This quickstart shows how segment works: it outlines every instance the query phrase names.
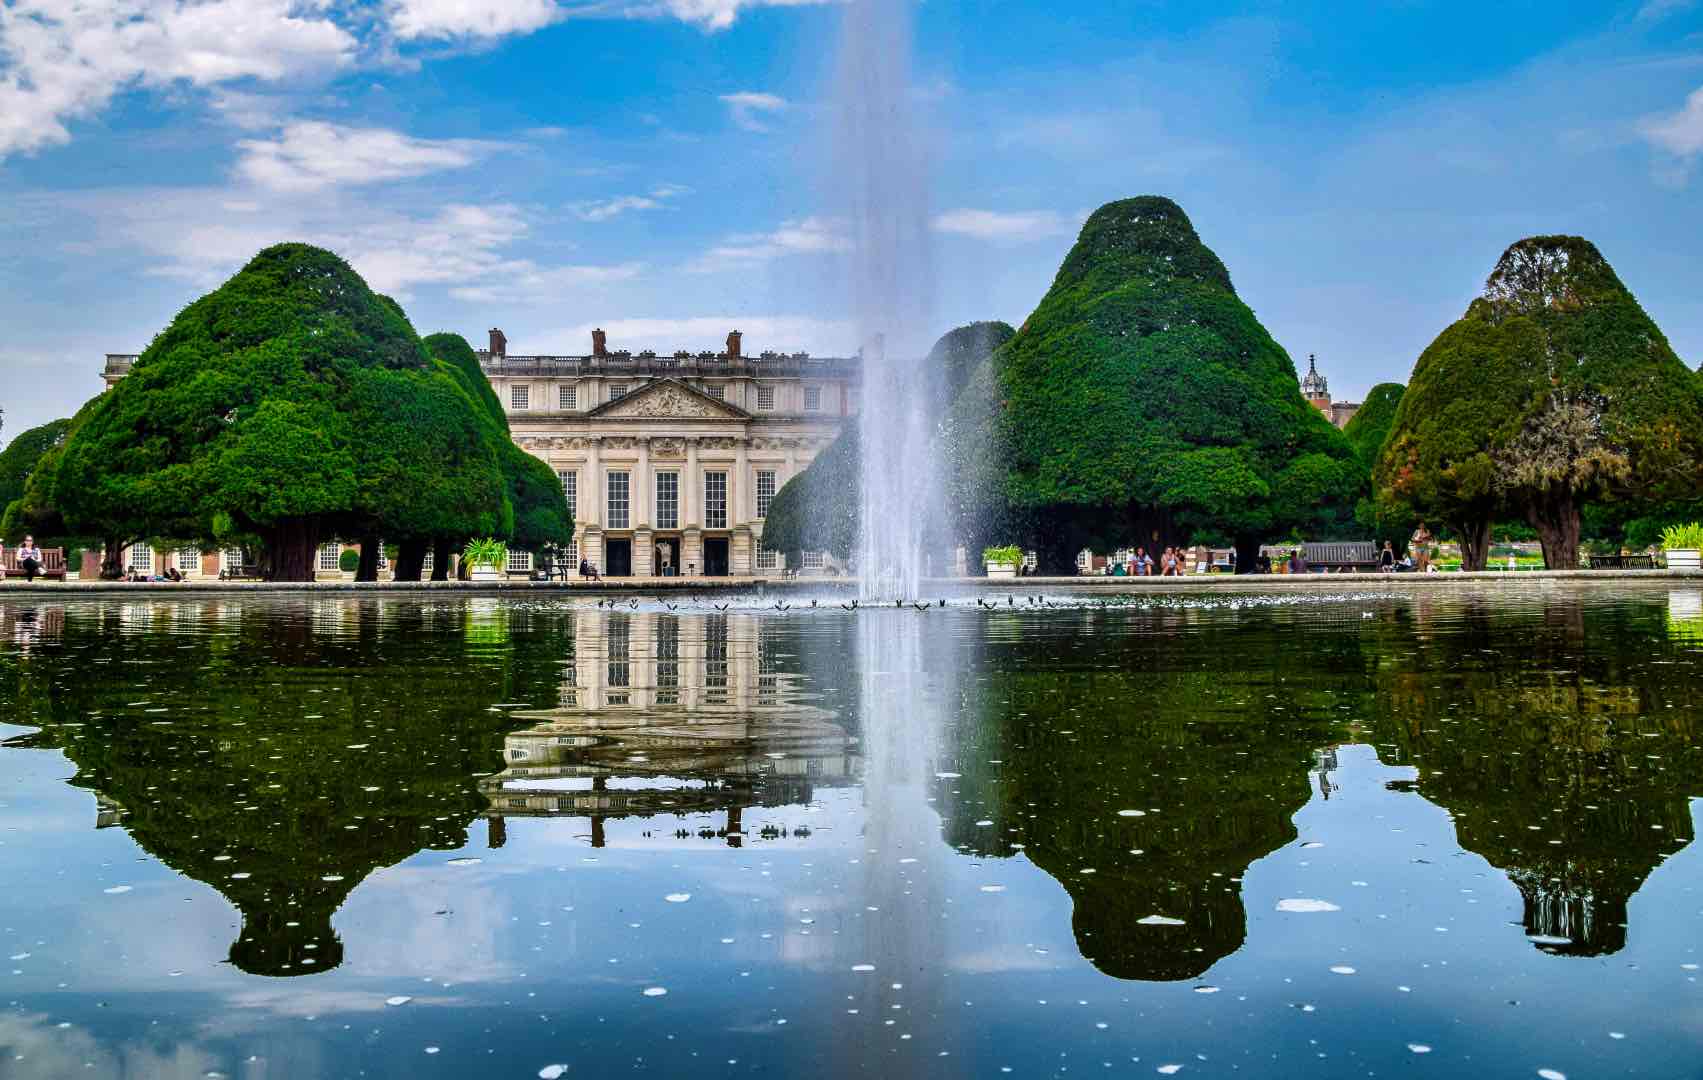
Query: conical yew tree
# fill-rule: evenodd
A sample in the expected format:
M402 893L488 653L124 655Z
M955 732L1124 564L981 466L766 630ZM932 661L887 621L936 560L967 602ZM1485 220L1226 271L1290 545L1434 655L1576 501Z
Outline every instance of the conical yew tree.
M1659 502L1694 497L1703 487L1703 389L1594 244L1577 236L1537 236L1519 241L1504 252L1479 298L1420 355L1374 475L1381 491L1447 523L1461 536L1466 568L1483 568L1492 518L1503 513L1524 516L1537 531L1550 569L1578 566L1581 508L1596 501Z

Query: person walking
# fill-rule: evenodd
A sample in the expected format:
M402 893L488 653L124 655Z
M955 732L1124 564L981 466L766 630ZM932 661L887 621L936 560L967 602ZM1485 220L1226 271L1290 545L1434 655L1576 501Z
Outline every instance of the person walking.
M42 558L41 552L35 545L32 536L26 535L17 552L17 557L20 567L24 573L26 583L31 582L39 571Z

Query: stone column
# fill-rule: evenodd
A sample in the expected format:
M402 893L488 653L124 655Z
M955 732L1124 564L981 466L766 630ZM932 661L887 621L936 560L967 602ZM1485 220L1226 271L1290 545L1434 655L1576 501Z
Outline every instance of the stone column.
M580 494L579 503L580 515L587 525L602 525L606 494L602 475L600 437L588 435L587 440L585 491Z
M699 437L689 436L685 438L686 452L686 464L680 479L680 511L682 534L680 561L682 574L701 575L704 569L702 543L701 507L702 503L702 480L699 468Z
M654 486L651 473L650 454L650 438L646 436L637 437L638 461L632 483L633 495L633 523L635 527L654 524Z
M754 515L754 507L746 504L750 501L749 491L755 486L748 478L749 466L747 455L748 439L742 436L737 444L735 464L729 475L729 527L735 527L749 523Z

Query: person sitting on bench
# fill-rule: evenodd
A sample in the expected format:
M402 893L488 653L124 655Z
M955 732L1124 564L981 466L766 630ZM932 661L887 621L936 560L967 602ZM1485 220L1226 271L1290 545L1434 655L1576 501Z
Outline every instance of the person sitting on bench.
M42 553L35 545L32 536L26 535L17 551L18 564L24 573L26 583L32 581L39 571L42 559Z
M582 559L579 568L580 577L597 581L601 580L597 570L587 559Z

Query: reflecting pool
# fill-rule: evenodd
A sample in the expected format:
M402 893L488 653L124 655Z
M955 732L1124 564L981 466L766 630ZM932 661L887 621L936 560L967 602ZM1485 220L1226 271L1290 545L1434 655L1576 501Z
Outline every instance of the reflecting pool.
M1609 585L1291 595L962 596L941 606L848 610L830 599L619 600L328 595L0 601L0 1077L871 1076L1703 1076L1703 857L1693 843L1703 802L1703 589L1619 581Z

